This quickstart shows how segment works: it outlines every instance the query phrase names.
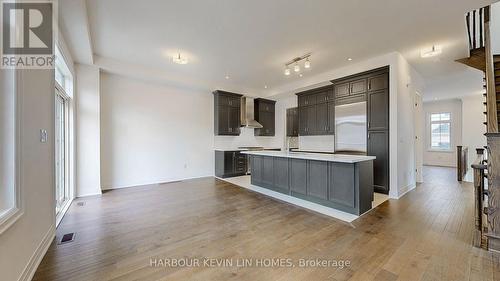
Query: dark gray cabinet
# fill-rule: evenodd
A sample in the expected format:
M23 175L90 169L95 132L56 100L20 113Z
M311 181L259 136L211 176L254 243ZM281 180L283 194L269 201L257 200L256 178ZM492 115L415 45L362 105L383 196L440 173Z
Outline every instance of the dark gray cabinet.
M239 152L241 151L223 151L215 150L215 175L218 177L224 178L245 175L247 171L247 162L248 156Z
M254 112L255 120L260 123L264 128L254 129L254 136L275 136L275 101L264 99L259 98L254 100Z
M319 204L337 209L354 214L359 215L371 209L371 204L373 200L373 166L372 161L367 161L356 163L344 163L281 157L277 156L263 156L251 155L252 170L251 179L252 184L266 188Z
M330 103L334 108L334 99L333 88L329 86L302 92L297 94L298 98L299 110L299 135L323 135L334 134L334 113L330 115L334 109L330 108Z
M265 185L272 186L274 182L274 161L273 157L269 157L265 156L263 157L262 170L262 183Z
M274 187L277 191L289 194L289 167L288 158L275 157L274 160L274 165L273 169L274 175Z
M384 67L378 69L338 79L332 81L336 99L334 104L339 105L364 101L367 101L367 154L378 158L373 161L374 173L374 189L378 192L388 194L390 189L389 182L389 67Z
M376 192L388 194L389 190L389 132L385 130L383 131L368 131L368 145L367 154L371 156L375 156L376 158L373 162L373 170L374 175L373 179L374 185L374 189Z
M295 108L291 108L287 109L286 116L286 128L287 136L290 137L297 137L299 132L298 108L296 106Z
M355 189L344 188L347 186L354 186L355 174L354 175L355 169L353 169L354 164L344 163L331 163L329 167L330 186L329 187L329 200L348 207L355 208Z
M297 193L305 195L307 194L307 161L302 159L294 159L292 158L289 160L290 164L290 187L291 191Z
M251 156L251 183L255 185L261 185L262 181L263 171L263 156Z
M328 198L328 162L324 161L308 161L308 166L307 189L307 195L313 197L325 200L329 199Z
M232 136L240 134L240 123L241 115L240 117L241 107L241 99L242 95L237 94L219 90L213 92L214 98L214 135L227 135Z
M384 90L373 92L368 93L368 102L367 104L368 108L367 112L368 130L388 130L389 122L389 102L388 91Z

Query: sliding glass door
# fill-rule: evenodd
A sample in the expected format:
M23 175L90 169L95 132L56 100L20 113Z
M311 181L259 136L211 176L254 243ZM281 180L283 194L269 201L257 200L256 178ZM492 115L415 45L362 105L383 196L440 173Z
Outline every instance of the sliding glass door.
M56 214L59 214L64 207L68 202L70 198L69 188L66 177L66 128L66 100L58 89L56 89L55 106L55 176Z

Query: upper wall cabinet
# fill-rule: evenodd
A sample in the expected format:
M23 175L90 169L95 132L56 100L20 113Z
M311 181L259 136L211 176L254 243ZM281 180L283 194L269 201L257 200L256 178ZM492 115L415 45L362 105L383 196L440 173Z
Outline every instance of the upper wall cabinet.
M286 123L286 128L287 136L290 137L297 137L298 135L298 126L299 128L298 119L298 109L296 106L295 108L291 108L287 109L286 114L287 114Z
M214 98L214 131L215 135L220 135L235 136L240 134L241 116L241 99L242 95L218 90L213 92Z
M264 128L254 129L254 136L275 136L275 105L276 101L259 98L254 100L254 112L255 120L260 123Z
M298 129L299 135L305 136L308 135L330 135L334 134L334 94L332 86L328 86L303 92L297 94L298 98L298 119L299 119L298 123L299 127Z

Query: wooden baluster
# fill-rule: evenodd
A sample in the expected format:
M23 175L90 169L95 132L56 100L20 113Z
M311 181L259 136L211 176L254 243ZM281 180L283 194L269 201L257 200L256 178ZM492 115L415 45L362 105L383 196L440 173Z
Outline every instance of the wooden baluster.
M470 12L468 12L466 16L467 33L468 34L469 44L469 49L473 48L472 47L471 29L470 26Z
M483 17L483 12L484 8L481 8L479 11L479 29L480 43L480 47L484 47L483 29L484 24Z
M476 10L474 10L473 13L473 19L472 23L474 24L472 24L473 30L473 42L472 49L476 49Z

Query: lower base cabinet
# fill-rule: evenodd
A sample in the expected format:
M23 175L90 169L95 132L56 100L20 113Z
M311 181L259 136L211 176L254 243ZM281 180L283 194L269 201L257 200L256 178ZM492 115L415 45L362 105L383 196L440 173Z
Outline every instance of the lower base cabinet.
M373 161L367 161L356 163L350 163L332 162L291 158L262 156L251 155L251 183L255 185L293 196L298 198L357 215L360 215L371 209L371 204L373 200Z

